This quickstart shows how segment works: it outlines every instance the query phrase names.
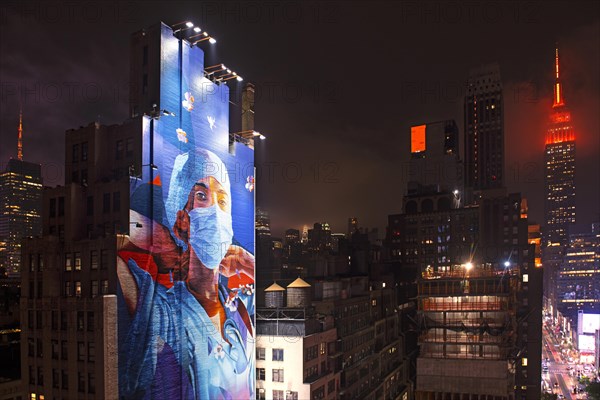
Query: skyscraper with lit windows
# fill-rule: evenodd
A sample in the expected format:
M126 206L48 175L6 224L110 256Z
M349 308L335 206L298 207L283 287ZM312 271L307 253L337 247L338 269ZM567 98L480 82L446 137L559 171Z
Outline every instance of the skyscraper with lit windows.
M575 154L576 149L575 134L571 119L571 114L565 103L559 73L559 55L557 48L555 54L555 72L554 95L549 127L546 134L545 147L545 215L546 225L545 246L555 243L565 245L568 240L568 226L575 223Z
M504 187L504 139L503 96L499 65L494 63L470 70L464 102L464 117L465 179L466 199L467 203L478 200L476 194L482 190L500 188Z
M42 227L41 215L42 201L42 188L41 165L23 161L22 140L22 115L19 122L18 159L10 159L5 168L0 174L0 267L3 273L9 276L18 277L20 272L21 261L20 257L21 239L27 237L40 235Z
M571 119L570 111L566 106L560 78L558 47L555 51L555 71L554 94L550 122L545 139L544 167L545 191L545 227L543 237L544 290L547 301L547 306L552 310L556 306L558 297L562 297L563 294L557 292L558 278L558 271L562 262L565 248L568 244L568 226L574 224L576 219L575 204L575 161L576 151L575 134Z

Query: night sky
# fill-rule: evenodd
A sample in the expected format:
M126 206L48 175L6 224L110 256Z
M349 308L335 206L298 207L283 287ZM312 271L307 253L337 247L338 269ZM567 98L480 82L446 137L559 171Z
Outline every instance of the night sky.
M600 6L594 1L454 2L347 2L269 1L111 2L35 2L11 1L0 4L0 161L16 157L19 97L24 111L24 159L43 164L45 185L63 185L64 131L98 120L104 124L121 123L128 114L129 34L162 20L170 24L189 19L216 37L219 42L207 52L208 64L224 63L257 85L256 129L267 136L265 158L259 161L262 205L271 212L273 233L319 221L329 221L335 231L346 232L347 217L357 216L361 226L385 228L388 214L399 213L406 183L410 125L454 118L463 134L463 93L469 68L496 61L500 64L504 88L507 185L510 191L521 191L529 200L530 220L543 222L543 161L544 137L552 101L554 45L559 42L565 101L572 111L577 143L577 222L585 223L600 220ZM237 120L231 130L240 130Z

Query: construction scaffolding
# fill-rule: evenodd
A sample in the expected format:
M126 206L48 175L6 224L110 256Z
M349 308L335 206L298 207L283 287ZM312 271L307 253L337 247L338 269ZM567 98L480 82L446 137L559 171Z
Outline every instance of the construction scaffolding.
M436 277L427 276L419 282L418 302L419 306L418 322L419 340L421 347L420 357L469 359L473 358L501 360L509 358L514 345L516 325L515 311L516 291L516 275L504 273L500 274L486 270L480 271L474 276L458 276L454 273Z

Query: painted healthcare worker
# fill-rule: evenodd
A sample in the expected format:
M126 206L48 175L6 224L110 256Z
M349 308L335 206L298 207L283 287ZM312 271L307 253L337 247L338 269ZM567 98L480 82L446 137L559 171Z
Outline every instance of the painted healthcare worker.
M164 259L164 247L173 249L183 261L174 263L171 273L172 284L163 285L136 262L135 258L119 259L117 270L124 298L132 318L120 362L121 396L127 398L156 399L174 398L191 399L249 399L254 397L254 328L252 322L254 259L250 253L234 243L232 224L230 183L225 164L212 152L199 148L176 157L165 204L165 215L172 228L170 235L172 243L153 250Z

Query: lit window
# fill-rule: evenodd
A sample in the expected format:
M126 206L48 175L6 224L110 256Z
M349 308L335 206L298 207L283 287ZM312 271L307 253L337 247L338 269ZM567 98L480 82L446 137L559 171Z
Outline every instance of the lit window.
M82 266L81 259L81 253L79 252L75 252L74 255L74 266L76 271L80 271Z
M523 274L522 280L524 281L522 282L526 282L524 283L528 282L528 274Z
M522 359L522 366L526 367L527 365L527 359L528 358L524 357Z

